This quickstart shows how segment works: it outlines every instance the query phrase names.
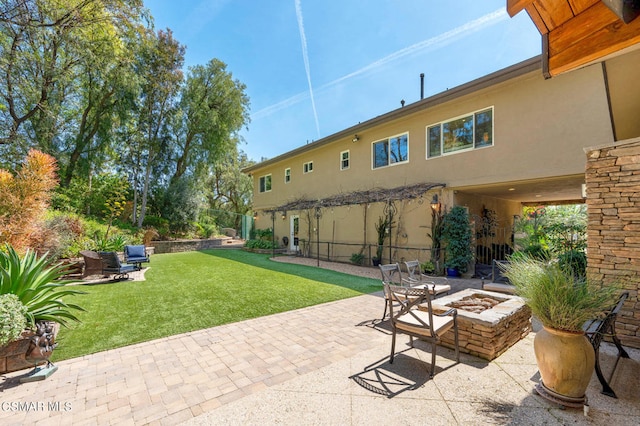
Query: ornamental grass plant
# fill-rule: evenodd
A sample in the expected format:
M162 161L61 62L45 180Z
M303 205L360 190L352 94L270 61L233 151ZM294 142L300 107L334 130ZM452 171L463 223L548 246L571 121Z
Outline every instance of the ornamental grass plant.
M603 312L614 304L620 289L616 286L603 286L584 277L574 275L570 269L562 267L559 262L538 260L527 257L518 257L514 256L509 263L501 265L504 274L516 288L516 294L522 297L535 315L545 327L570 332L583 333L583 325L586 321L603 316Z

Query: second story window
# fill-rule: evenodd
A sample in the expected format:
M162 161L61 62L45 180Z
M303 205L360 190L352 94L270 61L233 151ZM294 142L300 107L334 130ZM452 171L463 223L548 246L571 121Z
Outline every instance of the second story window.
M303 172L304 174L309 173L313 171L313 161L309 161L311 162L304 163L303 166Z
M373 167L374 169L408 161L408 134L407 133L396 136L373 143Z
M289 183L291 180L291 170L290 168L286 168L285 170L284 177L284 181L285 183Z
M437 157L461 151L467 151L493 145L493 107L478 111L443 122L427 126L427 158Z
M341 152L340 157L340 169L343 170L349 169L350 165L350 153L348 150L346 151Z
M271 174L263 176L261 176L259 180L259 191L260 193L267 192L271 191Z

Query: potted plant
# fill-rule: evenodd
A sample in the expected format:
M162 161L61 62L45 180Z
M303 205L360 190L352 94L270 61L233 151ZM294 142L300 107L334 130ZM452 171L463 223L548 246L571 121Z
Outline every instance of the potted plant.
M515 287L516 294L523 298L543 327L534 337L534 350L541 377L537 390L540 395L573 406L579 405L585 401L585 392L593 372L595 363L595 353L582 328L586 321L601 317L604 311L614 303L619 289L615 286L604 287L593 282L584 277L574 275L570 268L563 267L560 262L539 260L524 256L513 256L508 263L500 265L504 274Z
M29 250L21 257L12 246L7 245L4 251L0 250L0 295L2 299L0 312L2 323L10 330L0 343L0 357L11 358L11 362L5 362L6 368L12 367L12 371L30 367L39 362L48 360L55 345L55 334L57 323L66 327L67 321L78 321L72 310L84 310L77 305L67 302L68 297L84 293L76 289L65 287L70 281L59 280L67 273L66 266L59 264L51 265L46 256L38 257L36 253ZM20 328L20 333L16 332Z
M373 265L378 266L382 261L382 256L384 243L390 224L389 220L387 218L380 216L377 224L375 224L375 228L377 233L377 241L376 256L372 258Z
M432 261L428 260L420 264L420 268L422 273L429 275L434 274L435 271L435 267Z
M445 244L445 262L444 266L448 269L448 275L456 276L467 271L468 265L473 260L473 254L471 249L472 235L472 231L469 220L469 215L466 208L460 206L455 206L449 212L444 215L442 222L442 239Z

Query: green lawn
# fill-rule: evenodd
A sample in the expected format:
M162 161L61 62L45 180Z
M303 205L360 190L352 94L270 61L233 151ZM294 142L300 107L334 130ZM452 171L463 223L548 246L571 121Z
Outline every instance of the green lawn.
M81 287L87 294L74 297L73 301L87 310L78 314L81 323L72 323L69 328L62 328L57 337L58 346L51 357L53 361L61 360L177 334L351 297L381 290L380 281L307 266L269 261L268 256L236 250L211 250L207 251L154 255L145 276L146 281L130 281L93 285L85 285Z

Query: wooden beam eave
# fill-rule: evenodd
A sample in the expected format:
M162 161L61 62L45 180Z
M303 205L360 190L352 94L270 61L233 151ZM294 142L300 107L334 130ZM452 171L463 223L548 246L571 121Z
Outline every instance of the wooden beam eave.
M532 4L534 0L507 0L507 11L510 17L514 16L531 4Z
M549 74L553 76L584 66L640 42L640 19L636 19L628 24L623 24L603 3L598 3L579 16L567 22L549 34L549 51L548 68Z

